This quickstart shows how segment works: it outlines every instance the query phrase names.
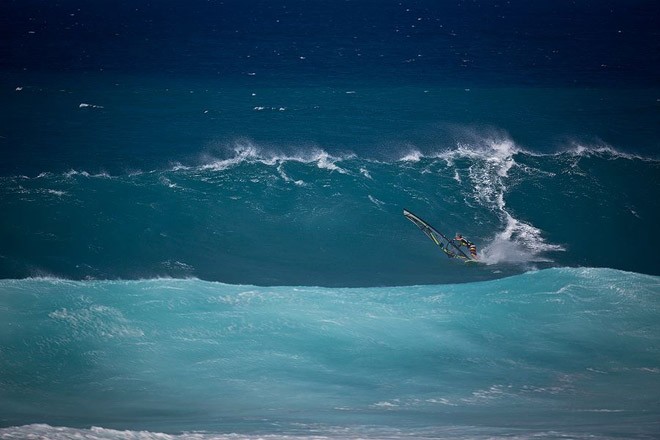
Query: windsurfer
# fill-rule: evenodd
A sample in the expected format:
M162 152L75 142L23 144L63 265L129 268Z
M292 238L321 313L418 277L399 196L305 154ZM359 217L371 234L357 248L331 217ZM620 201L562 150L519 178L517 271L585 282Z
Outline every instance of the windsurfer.
M474 259L478 259L477 253L477 249L476 245L468 240L459 233L456 233L456 235L454 239L458 244L460 246L462 245L468 248L471 255Z

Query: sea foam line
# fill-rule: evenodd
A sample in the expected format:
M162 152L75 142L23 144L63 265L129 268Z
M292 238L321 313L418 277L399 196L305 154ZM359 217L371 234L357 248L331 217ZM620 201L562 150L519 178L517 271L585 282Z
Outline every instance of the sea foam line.
M423 152L415 146L407 146L393 161L359 156L354 153L333 154L320 147L300 148L290 153L284 153L281 149L264 147L249 140L239 140L234 142L230 148L222 148L230 151L229 158L219 159L211 154L202 155L201 159L202 165L186 164L173 160L169 168L155 169L149 171L133 170L124 173L92 172L86 170L70 169L58 175L71 179L77 177L105 179L173 171L207 170L222 171L238 166L243 163L259 163L270 166L277 166L289 162L315 164L320 168L345 174L352 174L338 164L345 161L352 160L376 164L393 165L404 163L416 163L426 160L443 160L450 166L463 159L474 160L483 160L496 166L500 175L505 178L511 167L519 165L512 159L519 154L532 157L565 157L574 159L596 157L607 159L617 159L636 160L657 163L660 159L621 151L610 145L603 143L591 145L573 141L565 148L552 153L538 153L521 147L505 135L499 135L480 137L474 133L469 136L469 140L456 143L454 148ZM3 178L27 180L51 178L59 174L50 171L43 171L32 177L24 175L7 176ZM366 171L364 167L359 171L366 177L370 177ZM460 174L455 174L454 179L460 182L461 178Z
M72 438L83 440L336 440L399 440L415 438L431 440L441 439L448 440L494 440L498 439L519 440L534 438L539 440L563 438L584 439L593 439L594 435L589 432L570 433L555 430L545 431L536 429L529 432L519 429L448 425L423 428L402 429L365 426L347 427L330 427L321 432L316 425L307 427L305 434L297 433L267 433L251 434L196 432L185 432L178 434L170 434L147 431L117 430L93 426L88 429L65 427L55 427L45 424L32 424L28 425L0 428L0 439L13 440L28 438L56 440L68 440ZM598 436L605 440L613 439L614 437ZM305 429L305 425L300 425L297 430Z
M587 158L592 157L597 157L617 159L638 160L648 162L656 162L660 161L658 158L653 158L631 153L626 153L621 151L610 145L604 143L596 145L585 145L577 141L573 141L569 145L567 149L553 154L553 156L563 156L567 155L573 157L583 157Z
M278 166L285 162L314 163L320 168L345 174L349 172L338 166L337 163L347 159L354 158L352 154L344 157L340 156L334 156L322 149L315 147L308 150L310 151L300 151L291 155L281 153L274 151L269 151L254 144L248 141L244 141L234 145L232 149L234 155L226 159L207 158L208 163L201 166L200 169L205 170L222 171L236 166L243 163L261 163L270 166Z

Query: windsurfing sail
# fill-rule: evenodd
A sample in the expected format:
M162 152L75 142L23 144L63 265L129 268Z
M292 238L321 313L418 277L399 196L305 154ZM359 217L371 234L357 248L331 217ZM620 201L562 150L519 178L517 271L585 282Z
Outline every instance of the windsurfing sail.
M460 249L453 240L450 239L419 217L404 208L403 215L412 222L433 242L450 258L458 258L467 262L470 261L476 261L476 259L468 255Z

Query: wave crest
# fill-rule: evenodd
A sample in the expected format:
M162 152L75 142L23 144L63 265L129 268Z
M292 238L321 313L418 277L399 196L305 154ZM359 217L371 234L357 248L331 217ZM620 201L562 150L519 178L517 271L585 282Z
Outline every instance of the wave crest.
M235 142L229 147L224 147L226 158L219 159L208 153L203 155L201 169L217 171L222 171L234 167L243 163L261 163L270 166L278 166L286 162L295 162L308 164L315 163L319 168L342 173L346 173L346 170L338 166L337 163L350 158L355 158L354 154L334 156L323 149L318 147L314 147L301 149L287 153L288 152L265 148L249 140L240 140Z

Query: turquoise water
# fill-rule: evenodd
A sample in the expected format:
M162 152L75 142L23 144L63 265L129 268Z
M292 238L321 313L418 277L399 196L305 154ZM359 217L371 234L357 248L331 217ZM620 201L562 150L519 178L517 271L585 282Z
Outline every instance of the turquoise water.
M322 438L410 438L561 438L652 438L658 429L658 307L659 278L606 269L549 269L492 281L471 284L345 289L309 287L262 287L214 283L197 280L79 281L36 279L2 281L2 354L2 424L27 427L0 429L2 438L17 438L23 435L78 435L82 438L125 438L132 431L148 430L144 438L156 438L158 432L203 431L207 434L183 434L171 438L226 438L216 433L236 433L238 438L255 438L266 433L280 439L288 435ZM74 427L102 426L113 431L66 428L64 432L31 422Z

